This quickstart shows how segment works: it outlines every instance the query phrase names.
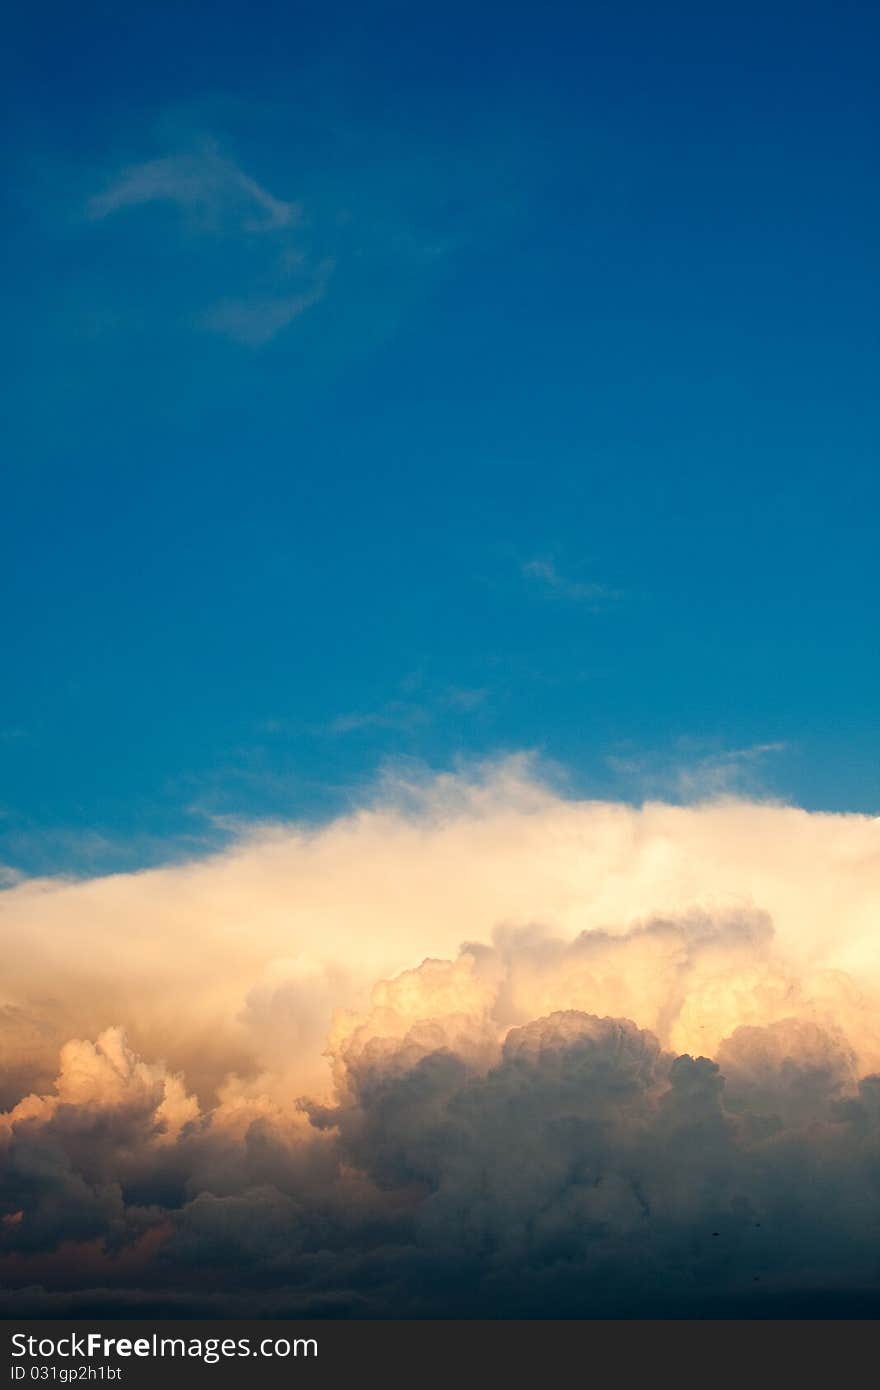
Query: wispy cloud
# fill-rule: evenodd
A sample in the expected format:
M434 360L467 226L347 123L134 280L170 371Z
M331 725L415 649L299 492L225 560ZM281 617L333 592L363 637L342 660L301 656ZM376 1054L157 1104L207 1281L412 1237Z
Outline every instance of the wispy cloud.
M201 317L201 326L249 346L259 346L269 341L324 296L334 262L327 260L314 271L314 281L310 287L296 294L222 300Z
M760 767L769 755L784 751L786 744L779 742L768 742L737 749L723 750L700 759L690 766L679 768L677 776L678 789L683 798L689 801L714 798L741 793L754 793L760 778Z
M333 734L347 734L373 729L407 730L429 722L431 718L430 712L424 707L414 703L396 700L387 703L377 710L355 711L342 714L329 721L326 726L326 732Z
M248 346L258 347L268 343L323 297L335 263L328 257L315 261L292 236L301 232L303 205L276 197L233 160L223 155L213 140L202 142L194 152L175 154L123 168L104 191L90 198L86 210L91 221L99 223L126 211L163 203L174 205L187 220L190 231L197 236L223 237L230 246L239 241L247 248L257 237L261 252L247 264L245 292L222 298L194 317L197 326Z
M447 687L438 691L422 691L418 681L406 680L400 683L401 694L370 708L345 711L319 724L277 717L262 720L259 726L259 733L272 736L332 736L354 734L370 730L406 732L435 723L444 716L472 714L486 706L490 693L487 688Z
M407 731L432 723L443 715L456 712L465 714L474 712L485 704L489 692L483 688L450 687L440 692L426 695L422 700L410 699L393 699L374 710L348 712L335 718L324 727L324 733L340 735L375 729Z
M615 591L600 583L573 580L561 574L553 562L545 558L535 558L522 566L522 574L528 581L559 598L598 607L619 596Z
M301 219L300 204L277 199L233 161L222 156L213 141L207 141L194 153L173 155L130 166L122 170L105 191L89 199L88 210L91 219L100 220L125 209L160 202L169 202L198 218L203 225L216 227L226 218L247 232L273 231L291 227Z
M148 159L106 169L104 178L85 189L76 210L108 244L108 276L102 277L101 294L112 288L123 301L133 301L130 317L121 303L95 304L93 287L86 310L90 332L121 329L137 316L145 322L164 311L176 323L256 349L288 334L312 311L342 353L363 351L397 333L404 314L412 310L465 246L492 238L521 207L522 188L517 156L492 133L488 151L450 147L446 132L435 148L379 125L366 142L361 127L349 131L345 114L326 110L322 91L321 119L328 124L317 158L310 152L316 117L303 97L286 142L278 141L275 106L251 107L244 145L233 135L193 137L193 133L229 131L230 106L225 101L201 103L193 110L166 113L156 126L158 143ZM132 238L130 263L138 263L139 275L131 276L111 238ZM329 295L331 274L337 291L333 324L314 307ZM161 284L148 284L152 271L170 278L164 298ZM292 150L296 150L295 182L291 184Z
M785 751L787 744L780 742L763 742L739 748L701 749L693 740L681 739L671 753L638 753L608 756L607 763L613 772L630 784L636 783L643 795L671 797L689 804L740 796L759 797L766 795L764 766L768 757Z

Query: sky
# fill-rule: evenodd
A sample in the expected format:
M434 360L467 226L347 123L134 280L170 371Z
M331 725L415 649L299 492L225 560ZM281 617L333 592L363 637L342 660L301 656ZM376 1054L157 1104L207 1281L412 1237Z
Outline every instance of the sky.
M0 1313L6 1316L878 1316L880 1077L877 347L877 13L862 4L271 4L83 4L17 7L5 33L6 177L4 452L0 498Z
M0 714L0 859L7 875L86 874L169 862L223 844L231 826L269 818L319 823L361 801L391 767L447 771L527 749L576 794L633 801L744 791L815 809L877 813L877 343L876 14L862 4L458 6L237 4L111 7L17 7L7 36L4 96L14 136L7 154L3 499L0 520L4 629Z

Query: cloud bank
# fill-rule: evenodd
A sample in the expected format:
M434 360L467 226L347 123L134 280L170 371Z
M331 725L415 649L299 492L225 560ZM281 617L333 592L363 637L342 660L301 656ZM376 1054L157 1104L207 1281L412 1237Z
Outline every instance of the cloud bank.
M473 775L386 785L373 805L316 830L265 825L210 860L85 882L25 881L0 894L4 971L0 1027L0 1306L6 1314L82 1315L102 1311L351 1316L511 1316L876 1315L880 1309L880 1004L880 822L743 801L636 807L566 800L516 758Z

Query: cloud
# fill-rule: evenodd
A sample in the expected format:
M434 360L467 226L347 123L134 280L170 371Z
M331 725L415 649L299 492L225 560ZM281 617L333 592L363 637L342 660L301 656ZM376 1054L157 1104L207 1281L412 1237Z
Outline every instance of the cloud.
M678 793L685 799L709 799L732 793L752 791L753 780L760 764L770 755L784 751L786 745L778 741L753 745L745 748L725 750L704 756L690 765L677 769Z
M331 734L349 734L371 729L405 731L433 723L439 718L472 714L484 705L489 695L488 688L447 687L438 691L425 690L420 698L391 699L377 709L345 713L331 720L320 732ZM419 688L417 681L413 689Z
M0 1146L0 1305L6 1314L142 1309L223 1315L798 1315L880 1308L876 1237L880 1224L880 968L876 948L880 831L877 821L740 801L635 807L567 800L537 780L525 759L462 775L386 783L374 803L320 828L260 827L208 860L80 883L31 880L0 893L5 995L0 1016L4 1085Z
M577 603L584 603L597 608L606 602L618 597L617 593L604 585L570 580L561 574L552 561L545 559L533 559L522 566L522 574L546 593Z
M377 710L354 711L340 715L330 720L324 728L324 732L335 735L342 735L374 729L395 730L409 730L431 722L432 712L424 706L412 701L391 700Z
M344 358L370 350L393 334L422 301L426 290L448 275L462 249L477 244L490 245L523 210L521 147L513 148L506 133L470 131L456 149L447 127L431 149L422 130L417 137L378 123L369 140L348 128L345 113L327 111L324 91L319 98L323 124L318 161L308 155L314 143L314 113L301 98L279 146L275 107L250 107L247 132L234 153L225 139L195 138L157 146L153 158L108 170L103 181L90 187L81 209L108 253L102 287L88 286L88 301L80 313L80 332L123 331L132 320L149 328L152 314L164 313L189 330L213 332L254 351L288 333L328 295L331 271L336 289L332 324L325 316L322 343ZM196 121L198 130L226 125L230 112L227 102L211 102L190 114L159 112L161 139ZM126 277L117 248L138 264L139 275ZM106 295L110 286L123 299L96 305L95 294ZM166 296L150 280L168 276Z
M301 234L304 218L301 203L278 199L208 140L201 143L194 152L166 156L125 168L104 191L90 198L86 208L90 219L99 223L126 211L156 204L170 204L185 215L191 233L246 245L256 237L264 251L258 262L247 267L245 292L224 297L194 316L197 326L253 348L265 345L324 297L333 268L332 257L312 258L290 237ZM299 283L291 289L292 278Z
M258 347L270 341L294 320L323 298L331 268L329 264L315 271L314 282L309 289L294 295L257 297L250 299L229 299L221 301L205 313L200 320L205 328L248 346Z
M36 1119L45 1124L65 1107L103 1111L132 1104L148 1106L159 1133L172 1136L197 1113L197 1104L185 1093L180 1077L169 1076L162 1065L148 1065L132 1054L120 1027L106 1029L94 1044L77 1039L67 1042L61 1049L59 1070L52 1095L44 1097L28 1096L0 1120L8 1130L20 1123Z
M708 801L728 797L756 797L764 793L762 779L767 759L786 750L787 745L779 741L758 743L746 747L730 749L701 747L694 739L677 740L673 753L637 753L610 755L606 760L612 771L630 785L637 784L642 794L671 797L685 802Z
M277 199L231 160L223 157L213 141L205 141L196 152L163 157L125 168L104 191L88 200L88 214L94 220L101 220L126 209L164 202L170 203L194 217L202 227L216 229L227 220L238 230L249 232L270 232L292 227L299 222L303 211L298 204Z
M0 928L4 949L4 1002L28 1017L43 1043L43 1075L68 1037L94 1037L107 1026L123 1022L137 1051L164 1057L199 1090L217 1086L232 1069L251 1075L260 1063L242 1016L248 994L288 968L295 978L306 959L319 971L309 987L316 1006L323 999L325 1021L375 982L430 956L449 956L463 940L488 941L496 926L538 923L563 940L590 928L619 933L627 924L691 912L759 908L769 914L779 946L796 960L852 973L860 980L880 974L874 943L880 825L868 817L809 814L796 808L733 801L700 807L569 801L535 778L528 760L514 758L467 774L419 778L401 764L385 778L375 802L318 828L271 824L242 829L229 849L188 863L77 882L36 878L0 893ZM293 1059L305 1085L323 1068L320 1027L313 1051ZM334 972L344 961L350 993L340 993Z

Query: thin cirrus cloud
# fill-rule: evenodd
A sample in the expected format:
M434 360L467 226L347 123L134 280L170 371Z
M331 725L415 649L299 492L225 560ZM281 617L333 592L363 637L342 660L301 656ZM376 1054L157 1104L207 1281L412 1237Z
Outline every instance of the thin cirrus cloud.
M451 715L468 716L484 706L490 693L486 688L450 687L438 693L426 695L421 701L413 699L394 699L373 710L346 712L332 719L321 731L330 734L348 734L372 729L405 731L431 724L441 717Z
M786 751L785 743L777 741L755 744L747 747L727 750L697 760L693 765L678 770L678 792L684 800L706 799L726 795L752 793L756 788L761 767L768 757Z
M170 204L185 217L190 234L199 237L225 238L233 244L256 241L266 249L249 272L253 287L238 295L224 297L195 315L195 325L249 347L259 347L269 342L323 298L335 264L330 256L312 260L292 238L302 230L303 210L300 203L277 198L233 160L222 155L214 141L206 141L194 152L163 157L125 168L104 191L91 197L86 208L92 222L101 222L124 213L154 205Z
M198 152L161 158L130 166L124 169L105 191L89 199L88 212L93 219L99 220L126 209L154 203L169 202L199 218L205 225L216 226L224 219L231 219L248 232L272 231L290 227L300 220L302 212L299 204L277 199L231 160L223 157L213 142L207 142Z
M625 786L637 786L641 796L664 797L686 802L697 802L732 796L747 796L764 799L767 795L764 777L768 760L787 751L788 745L781 741L762 742L739 748L712 748L693 740L679 739L671 753L636 752L612 754L606 759L607 765Z
M248 346L258 347L270 341L294 320L323 298L333 266L333 261L328 259L317 267L311 287L301 292L287 296L280 295L222 300L203 314L199 321L202 326Z
M597 608L618 597L616 592L605 585L598 583L573 580L562 574L551 560L543 558L535 558L522 565L522 575L540 591L548 595Z
M0 1308L6 1316L108 1312L507 1316L809 1313L818 1298L851 1309L869 1294L880 1307L876 1254L880 1104L876 906L880 868L877 821L743 801L637 807L564 799L538 781L522 757L467 774L383 789L375 803L316 829L259 826L221 853L180 866L78 882L26 881L0 894L5 969L0 1035L5 1060L0 1112Z

